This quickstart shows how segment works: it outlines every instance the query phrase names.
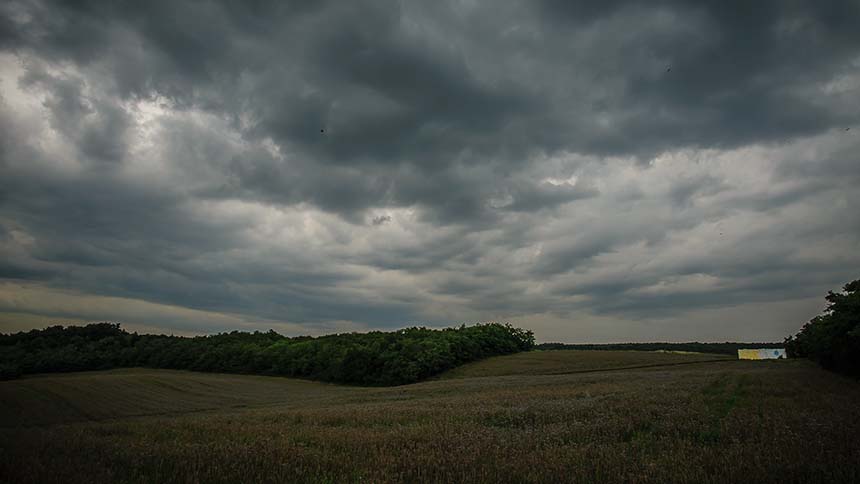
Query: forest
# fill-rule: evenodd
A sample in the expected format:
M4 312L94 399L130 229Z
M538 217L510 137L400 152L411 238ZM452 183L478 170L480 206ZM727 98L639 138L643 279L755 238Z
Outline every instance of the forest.
M56 326L12 334L0 334L0 379L11 379L25 374L108 369L126 367L141 367L216 372L286 376L330 382L375 386L407 384L418 381L465 363L488 357L530 350L534 344L534 333L505 324L491 323L440 329L414 327L391 332L348 333L313 337L308 336L286 337L273 331L248 333L236 331L207 336L187 337L128 333L116 323L95 323L84 326Z

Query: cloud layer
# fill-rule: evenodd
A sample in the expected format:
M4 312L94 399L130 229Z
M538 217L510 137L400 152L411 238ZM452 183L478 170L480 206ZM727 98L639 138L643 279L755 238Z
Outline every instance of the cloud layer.
M0 312L102 320L67 297L93 298L110 318L177 331L208 332L238 326L312 332L496 319L521 321L545 340L712 339L781 338L820 309L814 299L858 275L860 154L860 9L856 2L652 2L647 8L634 2L397 2L60 2L12 0L0 6L0 276ZM761 316L760 307L784 308Z

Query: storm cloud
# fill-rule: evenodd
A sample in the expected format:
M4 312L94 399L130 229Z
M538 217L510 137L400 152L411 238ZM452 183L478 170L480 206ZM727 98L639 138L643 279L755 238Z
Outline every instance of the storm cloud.
M781 339L821 309L821 295L858 276L860 177L860 6L855 2L658 2L498 1L229 2L225 1L77 2L11 0L0 8L0 329L38 326L54 320L116 319L137 327L203 333L232 329L279 329L291 334L507 319L536 330L539 340Z

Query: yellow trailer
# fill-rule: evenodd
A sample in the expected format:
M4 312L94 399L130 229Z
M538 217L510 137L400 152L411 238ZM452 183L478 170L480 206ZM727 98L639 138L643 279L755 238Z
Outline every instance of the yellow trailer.
M763 349L738 349L738 359L754 360L771 359L784 359L787 357L785 349L781 348L767 348Z

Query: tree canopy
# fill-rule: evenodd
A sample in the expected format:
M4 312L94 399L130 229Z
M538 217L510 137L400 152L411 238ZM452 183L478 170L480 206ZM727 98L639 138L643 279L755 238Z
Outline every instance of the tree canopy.
M394 385L415 382L470 361L531 349L535 343L532 332L504 324L492 323L437 330L420 327L413 327L391 332L348 333L315 337L285 337L273 331L248 333L236 331L207 336L185 337L129 333L115 323L96 323L83 326L57 326L13 334L0 334L0 377L8 379L25 374L107 369L121 367L141 367L182 369L200 371L290 376L324 381L364 385Z
M808 357L820 363L823 367L844 373L860 376L860 280L855 280L843 286L843 292L839 293L829 291L825 299L829 302L822 314L817 316L804 325L797 334L786 339L786 347L791 356Z

